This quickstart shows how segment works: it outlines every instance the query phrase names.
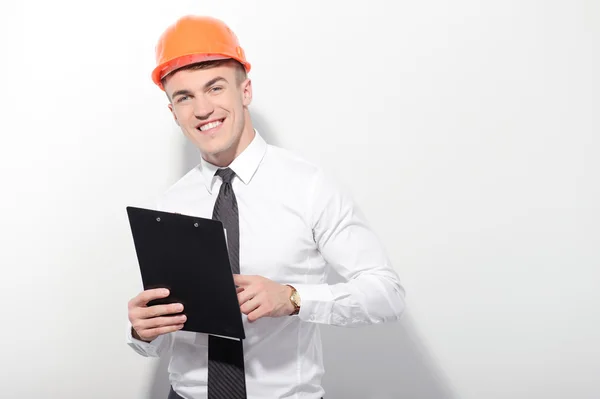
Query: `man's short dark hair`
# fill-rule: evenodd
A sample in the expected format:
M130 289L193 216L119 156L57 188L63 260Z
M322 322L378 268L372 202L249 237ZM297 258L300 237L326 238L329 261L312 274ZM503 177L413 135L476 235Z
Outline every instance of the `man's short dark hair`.
M221 60L217 60L207 61L196 63L191 64L177 69L173 71L163 78L161 81L162 86L164 87L167 80L171 76L176 72L187 70L200 70L212 68L227 65L234 66L236 69L236 84L241 84L247 77L247 73L244 67L241 63L234 59L223 59Z

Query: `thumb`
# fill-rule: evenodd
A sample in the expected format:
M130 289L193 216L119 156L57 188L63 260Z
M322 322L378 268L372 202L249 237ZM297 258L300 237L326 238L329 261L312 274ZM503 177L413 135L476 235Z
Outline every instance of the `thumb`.
M246 276L238 274L234 274L233 276L235 285L238 286L243 287L247 286L251 283L251 279L248 278L248 276Z

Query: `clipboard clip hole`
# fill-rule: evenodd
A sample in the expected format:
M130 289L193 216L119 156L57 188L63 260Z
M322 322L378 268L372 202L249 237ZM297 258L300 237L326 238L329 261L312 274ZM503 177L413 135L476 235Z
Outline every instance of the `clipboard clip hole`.
M160 217L157 217L156 220L158 222L162 221L161 220Z
M194 227L198 227L198 223L194 223Z

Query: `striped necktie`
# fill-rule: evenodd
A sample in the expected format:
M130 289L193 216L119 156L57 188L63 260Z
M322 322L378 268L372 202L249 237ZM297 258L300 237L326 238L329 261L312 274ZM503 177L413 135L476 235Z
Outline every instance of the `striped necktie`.
M246 399L246 391L243 349L243 344L241 340L231 339L209 335L208 372L208 399ZM213 219L221 221L226 229L229 255L232 273L239 274L239 218L236 198L231 183L235 174L230 168L220 169L215 173L223 180L213 211Z

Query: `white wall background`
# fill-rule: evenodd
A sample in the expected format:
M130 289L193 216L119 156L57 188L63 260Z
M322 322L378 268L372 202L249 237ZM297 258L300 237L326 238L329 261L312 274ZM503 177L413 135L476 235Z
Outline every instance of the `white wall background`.
M165 364L138 356L123 343L127 300L141 288L124 206L154 195L172 184L197 158L171 120L164 95L150 82L155 40L166 26L185 13L209 14L226 20L237 32L252 64L255 99L251 109L258 127L269 140L321 164L351 190L387 246L407 290L408 310L401 324L378 328L325 330L328 398L593 399L600 398L600 205L600 115L600 3L594 0L414 1L241 1L5 1L0 2L0 130L2 303L0 396L19 398L166 398Z

